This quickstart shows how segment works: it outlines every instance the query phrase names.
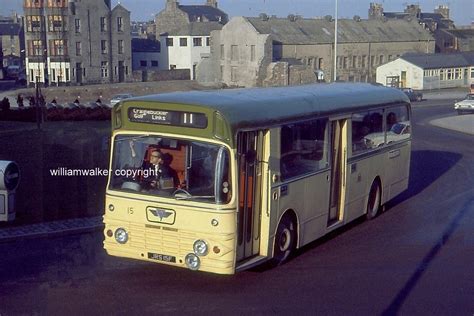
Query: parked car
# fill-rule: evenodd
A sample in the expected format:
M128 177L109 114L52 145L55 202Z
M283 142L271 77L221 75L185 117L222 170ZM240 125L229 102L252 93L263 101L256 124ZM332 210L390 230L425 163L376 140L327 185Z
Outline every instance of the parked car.
M419 102L423 100L423 95L420 91L416 91L411 88L400 88L408 97L410 100L411 101L415 101Z
M398 141L403 140L410 137L411 130L409 122L405 121L406 122L399 122L392 125L389 131L387 131L386 136L384 132L372 133L365 136L364 139L365 144L368 149L375 148L382 146L385 142L385 135L386 137L386 143L389 144Z
M110 105L113 106L122 100L127 99L133 97L133 95L129 93L124 93L122 94L118 94L113 96L110 101Z
M466 98L464 100L456 102L454 105L454 109L459 113L457 114L470 113L474 113L474 93L469 93L471 94L467 94Z

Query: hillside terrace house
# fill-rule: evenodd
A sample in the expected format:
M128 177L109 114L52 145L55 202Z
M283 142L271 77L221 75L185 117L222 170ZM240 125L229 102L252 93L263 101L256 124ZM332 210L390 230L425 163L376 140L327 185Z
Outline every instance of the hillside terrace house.
M333 77L334 41L334 20L330 17L311 19L291 15L286 18L270 17L262 13L259 17L235 17L219 31L212 31L212 54L198 66L198 81L204 84L208 83L247 87L258 86L279 86L314 82L323 74L327 81ZM408 52L434 52L434 38L415 20L363 20L358 17L352 19L338 19L337 80L356 82L375 82L375 68Z
M132 70L159 70L160 48L160 42L152 39L134 38L132 40Z
M24 0L25 26L25 31L27 54L26 62L28 81L31 86L34 82L48 83L58 85L124 82L131 79L131 58L130 13L120 4L112 8L110 0Z
M438 35L437 40L439 42L439 46L442 47L444 52L465 52L474 51L474 28L460 28L458 29L441 30Z
M158 13L155 18L156 30L156 38L161 42L161 51L159 63L159 68L163 70L184 69L189 69L191 79L195 79L195 70L197 65L203 57L208 56L210 52L210 32L216 30L220 30L224 24L228 22L228 16L217 7L217 1L213 0L207 0L204 5L181 5L175 0L167 0L165 9Z
M439 5L435 8L433 13L423 12L418 4L413 4L407 5L403 12L384 12L382 4L376 3L371 3L369 9L369 19L415 19L428 30L430 31L435 39L435 52L451 52L457 49L453 49L455 41L455 35L450 32L456 29L454 23L450 18L450 11L448 5Z
M410 54L404 55L393 61L385 64L377 68L377 83L389 86L397 86L423 90L428 89L450 88L459 87L467 87L474 83L474 52L462 52L463 53L415 54Z

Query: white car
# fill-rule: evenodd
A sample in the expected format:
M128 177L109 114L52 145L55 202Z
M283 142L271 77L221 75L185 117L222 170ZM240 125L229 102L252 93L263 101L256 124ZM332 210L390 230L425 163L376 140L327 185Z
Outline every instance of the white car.
M129 93L126 93L122 94L118 94L113 96L110 101L110 105L113 106L119 102L125 99L132 98L133 96L133 95Z
M411 131L410 127L409 122L398 122L391 126L390 130L386 134L386 140L387 144L401 140L409 138ZM378 133L373 133L369 134L364 137L364 141L367 148L375 148L379 147L383 145L385 141L385 133L380 132Z
M457 114L470 113L468 112L474 113L474 93L470 93L472 94L467 94L466 98L464 100L457 102L454 105L454 109L459 113Z

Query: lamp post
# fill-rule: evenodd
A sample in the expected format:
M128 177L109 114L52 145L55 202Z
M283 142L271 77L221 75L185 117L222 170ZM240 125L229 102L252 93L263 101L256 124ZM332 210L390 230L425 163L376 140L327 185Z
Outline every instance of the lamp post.
M337 78L337 41L338 35L337 37L338 27L338 0L335 0L335 20L334 39L334 58L333 77L333 81L335 82Z

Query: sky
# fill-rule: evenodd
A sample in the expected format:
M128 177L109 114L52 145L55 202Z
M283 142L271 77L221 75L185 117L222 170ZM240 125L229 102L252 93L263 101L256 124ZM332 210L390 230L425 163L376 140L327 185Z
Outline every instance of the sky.
M285 17L291 14L301 15L308 18L329 15L334 16L335 10L335 0L218 0L218 6L231 17L236 16L257 16L261 13L265 13L269 15L275 15L279 17ZM362 18L367 18L369 5L371 2L382 3L385 12L402 12L407 4L419 4L423 12L431 13L437 5L448 5L450 9L450 15L456 26L471 24L474 20L474 0L448 0L450 1L424 0L412 1L406 0L338 0L338 14L339 18L351 18L355 15L359 15ZM114 5L120 2L126 8L131 11L132 20L141 21L152 20L153 16L164 8L166 0L111 0ZM22 0L0 0L0 15L10 15L12 10L22 12ZM203 4L206 0L181 0L179 4Z

